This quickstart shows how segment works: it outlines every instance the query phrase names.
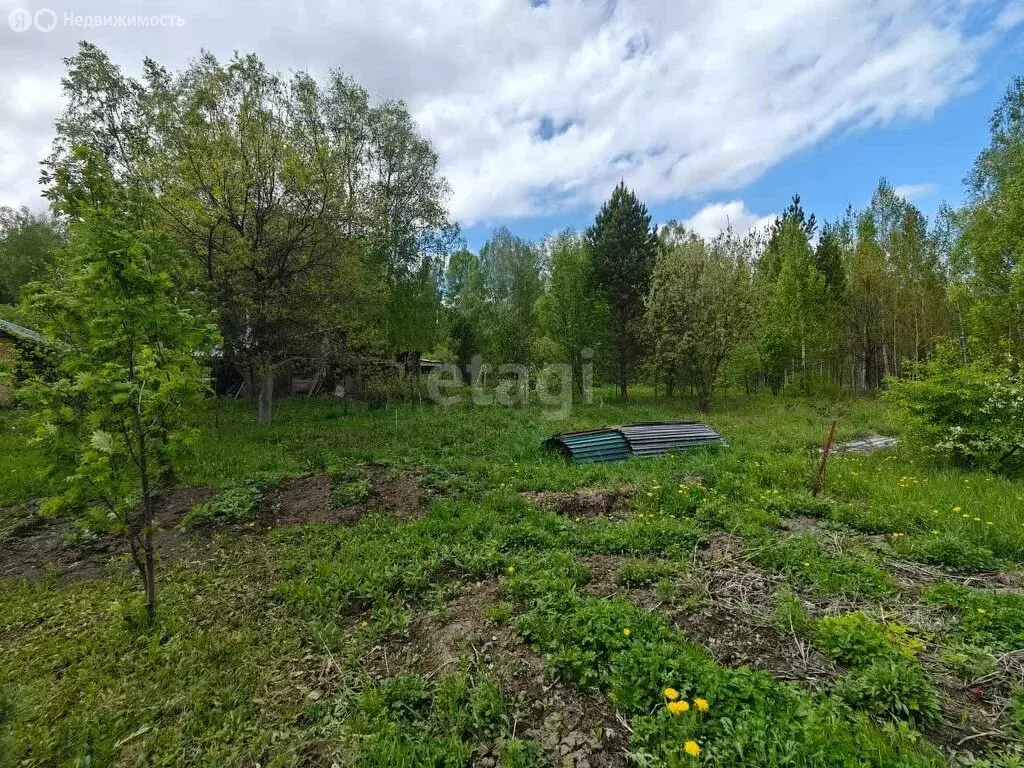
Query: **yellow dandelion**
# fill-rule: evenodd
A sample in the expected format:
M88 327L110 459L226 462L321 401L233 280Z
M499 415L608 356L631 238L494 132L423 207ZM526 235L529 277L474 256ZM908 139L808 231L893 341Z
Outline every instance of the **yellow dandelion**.
M959 505L953 507L953 512L955 513L959 513L963 510L962 509Z
M632 633L631 634L631 629L627 627L623 629L623 635L627 637L630 637Z
M707 712L709 708L709 703L704 699L699 697L694 699L694 706L698 711L703 712Z
M697 742L692 740L687 740L684 745L684 750L686 754L692 757L696 757L700 755L701 749Z
M689 703L683 699L679 701L671 701L666 705L669 712L674 715L679 715L689 711L690 707Z
M364 620L360 623L360 627L362 627L364 628L368 626L368 622Z
M978 608L977 611L980 614L984 614L986 613L985 609L981 608Z
M680 695L676 689L668 687L663 690L664 697L670 701L674 701L678 699Z
M511 576L512 575L514 575L516 571L514 567L510 565L507 569L507 574Z

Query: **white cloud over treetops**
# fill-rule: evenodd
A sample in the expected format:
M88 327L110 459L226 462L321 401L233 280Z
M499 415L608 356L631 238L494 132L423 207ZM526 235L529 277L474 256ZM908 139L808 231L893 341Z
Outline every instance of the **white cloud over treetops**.
M744 0L394 0L376 3L311 1L295 3L181 0L172 4L146 3L145 14L174 13L184 20L184 27L82 29L60 25L52 32L0 30L0 202L38 202L38 162L47 150L60 103L61 57L73 54L77 39L89 38L130 71L138 71L143 54L176 68L204 47L225 58L233 51L253 51L281 71L343 69L380 97L403 97L437 149L453 191L450 209L465 226L488 219L528 216L599 203L622 178L649 202L741 188L774 164L838 131L859 130L901 118L923 118L970 86L982 53L1024 20L1019 2L1008 5L991 0L774 0L757 4ZM48 1L62 21L65 13L106 15L141 13L135 0L95 0L88 6L76 1L72 7ZM693 217L702 223L726 215L736 228L755 215L736 202L712 205ZM13 7L29 1L0 0L0 25Z

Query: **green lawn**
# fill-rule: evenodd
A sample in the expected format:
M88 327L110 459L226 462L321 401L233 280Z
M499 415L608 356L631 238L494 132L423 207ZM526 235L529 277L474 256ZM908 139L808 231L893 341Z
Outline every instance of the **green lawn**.
M838 418L838 440L898 432L885 405L873 400L826 402L722 397L707 419L731 446L616 464L570 465L539 451L551 432L623 423L696 417L691 403L660 401L641 391L633 403L594 405L555 421L539 409L398 407L373 411L310 398L278 401L273 427L257 428L252 405L226 401L207 415L198 442L178 467L182 485L229 488L257 478L332 473L336 493L367 478L366 462L390 467L396 477L417 473L434 498L427 514L408 520L368 506L357 525L294 525L256 534L238 525L203 530L176 558L161 563L161 604L157 626L144 626L132 574L117 560L97 578L51 577L0 580L0 765L346 765L377 766L542 765L590 751L596 765L1021 765L1024 716L1020 679L1024 665L1024 481L935 466L911 449L832 459L823 496L812 500L808 491L828 424ZM18 412L0 411L0 547L50 483ZM522 493L626 488L632 500L606 515L561 515L523 499ZM672 688L690 705L686 713L669 711L663 689Z

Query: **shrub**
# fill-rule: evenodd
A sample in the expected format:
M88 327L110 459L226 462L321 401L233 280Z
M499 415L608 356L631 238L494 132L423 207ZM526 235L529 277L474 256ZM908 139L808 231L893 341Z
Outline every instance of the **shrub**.
M1013 465L1019 468L1024 455L1024 378L1017 364L993 365L982 362L956 367L946 355L920 367L921 378L914 380L891 380L886 397L901 407L910 438L929 452L966 466L1000 469Z
M617 582L624 587L633 588L645 586L657 582L663 578L671 576L673 572L673 567L665 563L661 563L645 560L640 560L628 563L620 569L617 575Z
M865 668L854 673L841 684L837 691L841 699L855 710L862 711L877 717L899 720L906 720L925 725L937 722L940 716L939 701L933 686L916 665L893 658L883 658L875 661Z
M841 662L857 668L868 666L877 660L887 658L894 651L887 641L884 630L860 612L853 612L844 615L824 618L819 621L814 634L815 644L829 656Z
M982 572L996 569L999 565L999 561L990 549L974 543L962 535L950 532L900 538L891 545L898 555L906 559L966 572Z
M278 477L267 474L261 474L248 479L243 484L223 489L205 503L197 505L183 518L180 524L182 528L190 529L217 522L237 521L246 517L254 510L261 498L263 489L277 481Z

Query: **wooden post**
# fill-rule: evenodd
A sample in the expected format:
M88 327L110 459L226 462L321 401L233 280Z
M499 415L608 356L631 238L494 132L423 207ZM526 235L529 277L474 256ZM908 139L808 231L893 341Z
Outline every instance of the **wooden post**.
M817 497L823 488L824 481L827 463L835 434L836 424L836 420L833 420L827 437L823 446L822 453L817 472L812 488L811 493L812 497Z

